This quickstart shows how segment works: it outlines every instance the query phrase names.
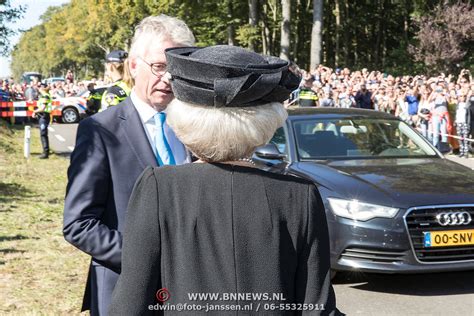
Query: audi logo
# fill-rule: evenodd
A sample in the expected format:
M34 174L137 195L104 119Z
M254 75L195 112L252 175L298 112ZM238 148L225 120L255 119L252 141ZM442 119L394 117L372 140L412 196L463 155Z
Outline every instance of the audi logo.
M455 226L466 225L470 224L472 220L471 215L467 212L465 211L461 211L463 212L453 212L441 213L436 216L436 218L438 222L441 226Z

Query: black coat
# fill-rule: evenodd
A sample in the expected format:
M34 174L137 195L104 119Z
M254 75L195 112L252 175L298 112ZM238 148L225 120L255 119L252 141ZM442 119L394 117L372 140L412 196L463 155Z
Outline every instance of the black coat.
M100 311L106 309L121 266L122 231L129 198L136 180L147 166L156 166L157 162L139 116L129 97L124 102L105 111L84 120L79 124L75 149L71 156L71 162L68 172L68 182L65 201L63 230L66 240L92 257L83 305L83 310ZM97 274L98 278L92 276L93 272ZM97 297L101 298L100 302L95 301Z
M224 164L207 164L196 163L174 167L147 168L137 182L128 207L122 257L122 273L113 294L110 315L139 315L151 313L149 306L158 303L155 295L158 289L166 288L170 295L169 304L185 303L190 304L237 304L236 300L225 301L205 299L198 301L189 300L188 293L264 293L282 293L285 300L262 301L257 299L240 301L240 305L254 303L253 311L260 302L260 315L264 310L263 303L300 303L323 304L325 309L321 314L335 314L335 296L331 285L328 232L323 204L316 188L312 183L293 177L273 174L253 168ZM267 313L271 315L290 313L274 310ZM214 315L224 315L229 312L217 311ZM182 315L197 313L193 312L175 312ZM313 310L310 315L320 315Z

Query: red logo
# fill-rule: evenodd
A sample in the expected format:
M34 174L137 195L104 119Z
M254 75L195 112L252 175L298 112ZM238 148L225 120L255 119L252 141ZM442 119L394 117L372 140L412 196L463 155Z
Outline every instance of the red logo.
M156 294L156 297L158 301L163 303L169 300L170 296L169 292L166 288L162 288L158 290Z

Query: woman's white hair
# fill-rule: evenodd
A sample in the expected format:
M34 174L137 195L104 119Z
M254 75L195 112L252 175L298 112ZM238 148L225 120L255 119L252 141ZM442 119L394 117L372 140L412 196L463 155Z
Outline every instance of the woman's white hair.
M180 140L193 154L202 160L210 162L217 162L232 161L251 156L256 147L266 144L271 138L278 127L282 126L287 117L287 113L282 104L275 102L253 107L222 107L218 108L187 103L175 99L167 106L167 122Z
M195 37L185 22L177 18L162 14L157 16L150 16L142 20L136 27L129 54L132 57L142 56L141 55L145 47L147 47L151 41L171 40L173 42L178 45L187 46L194 46L195 42Z

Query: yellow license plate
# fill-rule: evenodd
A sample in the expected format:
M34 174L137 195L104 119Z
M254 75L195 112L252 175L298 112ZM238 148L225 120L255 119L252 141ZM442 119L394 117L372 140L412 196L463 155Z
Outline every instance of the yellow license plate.
M474 245L474 229L469 230L462 230L444 231L428 232L424 232L424 247L438 247L455 246Z

